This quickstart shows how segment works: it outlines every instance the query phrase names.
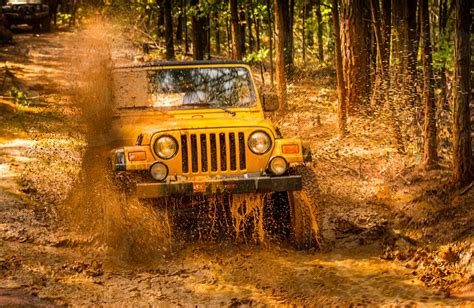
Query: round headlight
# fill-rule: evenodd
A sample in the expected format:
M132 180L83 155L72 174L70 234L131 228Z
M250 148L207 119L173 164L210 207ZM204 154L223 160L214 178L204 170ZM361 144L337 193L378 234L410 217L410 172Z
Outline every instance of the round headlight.
M277 156L277 157L272 158L269 163L269 169L272 174L278 176L285 174L288 168L288 164L284 158L282 157Z
M258 131L251 134L248 141L248 145L251 151L256 154L264 154L270 150L272 143L270 136L266 133L262 131Z
M168 167L162 163L158 162L155 162L150 168L150 173L153 178L158 181L161 181L165 180L168 175Z
M158 138L155 143L154 146L155 151L158 156L163 159L169 159L173 157L177 154L178 150L178 143L173 137L165 135Z

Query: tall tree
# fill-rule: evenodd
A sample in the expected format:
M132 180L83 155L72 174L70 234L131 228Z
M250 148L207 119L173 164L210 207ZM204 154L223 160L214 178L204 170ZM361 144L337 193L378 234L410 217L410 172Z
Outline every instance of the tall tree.
M455 72L453 90L454 109L453 138L453 153L454 181L462 185L468 183L474 179L474 166L472 152L472 146L470 120L469 99L471 91L470 79L471 57L470 41L471 25L472 21L470 13L472 8L472 2L469 0L455 0Z
M318 52L318 58L319 62L323 62L324 60L323 39L323 31L322 27L323 27L322 19L321 6L321 1L323 0L318 0L316 6L316 10L317 30Z
M334 27L335 54L336 74L337 78L338 102L338 121L339 135L344 136L347 130L346 127L347 112L346 101L346 87L344 79L342 60L341 49L340 26L339 19L339 15L338 0L332 0L333 27Z
M221 54L221 39L220 32L219 15L219 11L217 7L214 11L214 22L215 28L214 32L215 38L216 52L217 54Z
M272 8L272 5L271 0L267 0L267 9L268 27L269 47L269 48L270 76L271 83L272 89L274 86L274 73L273 52L273 36L274 38L273 31Z
M393 93L396 93L395 98L399 106L404 107L413 107L416 99L416 89L414 86L416 79L416 60L418 43L416 29L416 15L417 1L407 0L392 0L392 68L393 80L392 84L393 88Z
M205 55L207 38L206 19L199 4L199 0L191 0L191 5L194 9L194 13L192 17L192 34L193 52L193 56L194 60L203 60Z
M174 54L173 33L173 27L172 6L172 0L164 0L164 8L165 30L166 52L166 59L169 60L174 59Z
M423 161L425 168L429 169L435 166L437 163L438 158L437 153L437 138L436 115L436 108L434 96L434 80L432 62L432 51L430 33L430 26L428 0L421 0L421 11L420 18L422 43L423 45L422 52L423 74L423 93L424 115L424 152Z
M310 48L314 48L314 37L313 12L313 4L314 6L313 0L305 0L304 13L304 19L307 25L305 28L306 28L305 33L305 41L307 42L304 44Z
M390 1L382 1L380 4L378 0L370 0L370 6L371 16L376 42L376 60L377 58L376 71L375 88L373 92L373 99L376 105L380 104L382 102L387 103L389 108L391 125L393 130L394 139L396 140L396 145L399 152L404 152L404 147L403 138L400 127L400 123L397 112L395 108L394 103L389 95L390 80L389 75L389 53L390 47L388 39L389 35L386 34L387 29L385 29L387 21L386 20L387 16L390 16ZM381 4L383 7L377 7Z
M284 47L285 66L286 74L290 77L293 71L293 53L294 49L293 35L293 30L294 8L294 0L280 0L278 5L282 8L283 17L281 20L283 27L284 31L281 33ZM276 18L275 20L275 27L276 25ZM275 13L276 15L276 8Z
M285 17L285 8L282 4L288 1L274 0L274 5L275 37L276 61L276 84L277 92L279 103L280 111L285 112L287 108L286 98L287 99L285 60L285 26L283 21Z
M366 22L364 18L365 12L365 1L361 0L342 0L341 4L341 37L343 64L347 89L348 106L348 113L352 115L365 111L367 107L369 78L368 77L368 63L366 39Z
M179 45L181 45L183 40L183 23L186 22L184 14L184 10L185 2L184 0L179 0L179 4L178 8L179 8L177 19L176 34L176 43Z
M239 23L238 0L230 0L230 7L231 25L232 47L232 59L242 60L243 56L243 50L242 46L243 46L241 30Z

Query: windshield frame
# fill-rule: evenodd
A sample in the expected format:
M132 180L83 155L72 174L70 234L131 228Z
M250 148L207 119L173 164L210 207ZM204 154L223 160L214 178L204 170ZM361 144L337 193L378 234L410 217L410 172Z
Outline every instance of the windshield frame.
M145 110L161 112L166 114L171 113L189 114L198 113L227 113L229 111L237 113L242 112L258 112L263 114L261 99L251 70L249 66L245 64L240 64L231 63L227 64L219 63L214 64L210 63L205 64L193 63L189 63L183 62L183 64L178 64L166 65L166 63L146 66L145 65L131 66L120 66L113 69L113 72L128 71L154 71L161 70L184 69L213 68L219 69L220 68L242 68L247 71L249 79L249 85L253 91L255 102L252 106L244 107L232 106L234 107L225 107L228 111L224 111L221 107L217 107L192 106L181 108L170 108L166 107L156 108L151 107L147 108L138 107L136 108L131 107L129 108L126 107L116 108L120 110L131 110L135 109L143 111Z

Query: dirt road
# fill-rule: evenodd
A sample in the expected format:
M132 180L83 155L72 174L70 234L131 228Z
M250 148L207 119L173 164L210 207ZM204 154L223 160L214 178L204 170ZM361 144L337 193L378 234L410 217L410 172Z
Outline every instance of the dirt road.
M194 242L166 251L157 250L153 258L141 263L115 255L100 238L101 234L96 231L97 226L105 228L108 223L100 214L103 206L98 204L96 221L90 224L91 230L80 229L87 225L75 220L74 215L64 215L64 211L77 214L77 200L70 199L85 165L82 160L92 141L73 95L78 83L89 78L76 78L82 63L70 59L82 60L95 53L91 44L83 39L95 35L97 42L112 39L112 61L133 61L135 51L129 45L126 49L116 38L85 29L72 32L59 32L37 36L26 33L16 35L17 45L1 47L0 59L15 76L16 81L31 99L21 106L2 99L0 111L0 304L66 305L197 304L219 305L294 304L409 304L417 303L451 305L465 303L473 298L452 296L445 290L427 286L420 278L416 270L393 258L384 258L384 241L394 238L389 220L394 218L387 202L389 191L380 178L371 177L367 170L376 168L378 172L397 159L389 151L379 154L387 159L366 163L363 158L364 148L354 149L359 153L344 153L358 162L336 166L335 159L322 153L333 153L336 141L331 134L332 114L324 112L332 95L323 84L318 93L312 92L310 97L317 102L324 128L318 128L317 113L295 103L288 121L279 123L286 134L296 134L290 121L297 123L303 118L312 127L305 133L319 149L314 167L320 183L321 199L317 200L323 234L329 245L322 251L301 252L285 244L278 245L270 243L265 245L239 244L231 241L212 243ZM290 88L290 97L297 102L297 91ZM68 217L68 223L61 222L61 217ZM91 203L97 204L105 199L97 199ZM108 26L105 32L115 30ZM14 83L7 80L7 87Z

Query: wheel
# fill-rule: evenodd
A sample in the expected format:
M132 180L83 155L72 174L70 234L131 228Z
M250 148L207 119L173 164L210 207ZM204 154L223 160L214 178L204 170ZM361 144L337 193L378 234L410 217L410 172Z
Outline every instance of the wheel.
M319 230L316 218L314 206L313 205L306 195L305 191L289 192L289 201L291 225L291 239L297 248L302 249L311 249L309 248L319 247Z
M50 32L51 30L51 17L49 16L44 18L41 21L41 28L42 32Z
M314 207L307 197L305 193L301 191L296 192L283 192L273 193L270 198L271 202L267 203L265 209L265 229L272 238L281 241L289 240L292 245L299 249L307 249L314 248L319 246L319 232Z

